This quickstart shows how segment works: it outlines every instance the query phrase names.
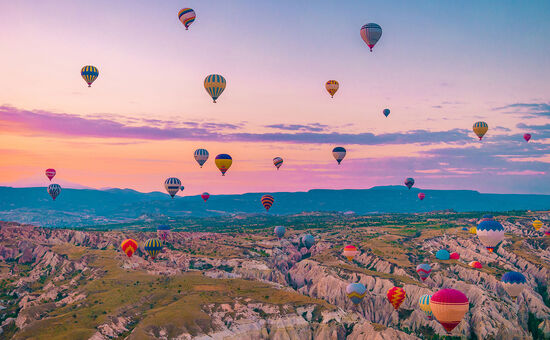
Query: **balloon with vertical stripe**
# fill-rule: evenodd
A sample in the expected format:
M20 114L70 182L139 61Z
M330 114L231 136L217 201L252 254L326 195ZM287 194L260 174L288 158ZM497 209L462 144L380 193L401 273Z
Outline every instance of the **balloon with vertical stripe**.
M147 240L144 246L145 250L152 259L156 259L155 258L162 249L162 243L159 239L153 238L148 240Z
M181 181L177 178L173 177L169 177L171 178L166 179L164 185L166 190L172 198L179 192L181 185Z
M208 159L209 158L209 154L207 150L202 148L200 149L195 150L194 155L194 157L196 161L200 166L201 168Z
M88 85L88 87L91 87L92 83L96 80L99 74L99 73L98 69L94 66L88 65L81 68L81 75L82 77Z
M61 191L61 186L58 184L50 184L47 189L48 194L52 197L53 200L55 200L59 195Z
M382 34L382 30L381 26L375 23L368 23L364 25L363 25L360 31L360 34L365 43L369 46L371 52L376 43L378 42Z
M187 31L189 27L196 19L196 14L194 10L190 8L184 8L179 11L178 16L179 19L185 27Z
M430 300L432 295L425 294L427 295L422 295L419 299L419 305L421 310L425 312L428 318L428 320L432 320L433 318L433 314L430 305Z
M473 129L474 133L478 136L479 140L481 140L488 130L488 125L486 122L480 121L475 123L474 122Z
M214 103L216 103L216 101L220 95L221 95L224 90L226 86L226 80L223 76L215 74L210 74L212 75L207 76L204 81L204 86L206 90L210 95L212 98Z

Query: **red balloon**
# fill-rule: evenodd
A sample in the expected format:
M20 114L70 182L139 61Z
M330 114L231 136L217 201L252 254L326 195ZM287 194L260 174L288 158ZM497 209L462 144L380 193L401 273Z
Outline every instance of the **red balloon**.
M423 200L425 198L425 194L421 192L418 194L418 198L421 200Z
M523 135L525 136L523 136L526 141L527 141L528 143L531 138L531 134L527 133L525 134Z
M450 259L457 260L461 257L460 256L458 253L454 252L450 254Z
M45 171L45 173L49 180L51 181L56 174L56 170L50 168Z
M209 199L210 195L208 192L205 192L201 194L201 198L206 202Z

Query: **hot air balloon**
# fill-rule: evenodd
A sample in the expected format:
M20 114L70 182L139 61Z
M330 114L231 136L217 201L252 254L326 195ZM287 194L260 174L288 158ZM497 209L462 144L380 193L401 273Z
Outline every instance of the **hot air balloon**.
M283 163L283 159L280 157L275 157L273 160L273 162L275 166L277 169L278 171L279 169Z
M387 293L387 297L389 301L393 306L396 310L399 309L400 306L405 299L406 298L406 294L403 288L399 287L394 287L390 289L389 289Z
M425 194L421 192L419 194L418 192L418 197L421 201L422 200L425 198Z
M388 117L390 113L390 109L387 109L387 108L383 110L383 115L384 113L385 117Z
M469 229L469 233L473 234L477 234L477 229L476 227L472 227Z
M531 134L527 133L526 134L525 133L523 137L527 143L528 141L529 143L529 141L531 138L532 137Z
M483 215L482 220L481 218L478 222L478 224L484 221L494 220L494 219L493 215L485 214L487 215Z
M440 324L444 327L448 334L451 334L452 330L459 324L469 308L469 302L467 297L461 291L453 289L441 289L430 297L430 306L434 316Z
M527 281L524 275L518 272L512 271L505 273L502 277L502 283L503 287L510 296L515 300L516 297L519 296L525 287Z
M339 165L346 155L346 149L342 147L335 147L332 152L334 158L337 160L337 161Z
M169 177L171 178L166 179L164 185L166 190L172 198L179 192L181 185L181 181L177 178L173 177Z
M57 184L50 184L47 189L48 194L55 200L57 198L61 191L61 186Z
M206 90L210 95L212 98L214 103L216 103L216 99L221 95L224 90L226 86L226 81L224 77L220 75L214 74L210 74L212 75L207 76L204 81L204 86Z
M424 281L430 276L431 271L431 267L429 264L425 263L421 264L420 264L416 267L416 271L423 282Z
M307 234L303 236L302 235L301 241L304 246L309 250L313 245L315 241L313 236L311 234Z
M543 224L540 220L537 220L533 221L533 226L537 232L538 230L539 232L540 228L544 225Z
M280 239L283 237L286 231L286 228L283 226L277 226L274 228L274 232L276 236Z
M410 190L414 184L415 182L416 181L412 178L406 178L404 182L404 183L408 188Z
M162 241L166 241L169 235L171 228L169 225L159 225L157 228L157 235Z
M138 247L138 245L136 241L132 239L126 239L121 243L121 247L128 257L132 257L133 253L134 254Z
M545 236L550 236L550 228L547 228L544 232Z
M380 26L378 24L374 23L370 23L363 25L360 31L361 36L364 41L369 47L371 52L372 52L372 48L373 48L380 38L382 34L382 30Z
M457 260L461 257L460 256L457 252L454 252L450 254L450 259L453 260Z
M156 256L162 249L162 243L159 239L153 238L148 240L147 240L144 247L145 250L153 260Z
M483 137L488 130L488 126L487 123L480 121L475 123L474 122L473 129L474 133L479 137L479 140L482 140Z
M56 174L56 170L51 168L45 171L45 173L47 177L50 181L53 179Z
M184 191L184 189L185 189L183 185L180 187L181 192L182 191Z
M88 87L91 87L91 85L97 78L99 74L98 70L96 67L89 65L82 67L81 71L81 75L82 77L88 85Z
M463 227L462 230L464 231L468 231L469 229L467 227Z
M184 8L179 11L178 16L179 19L184 26L185 26L186 30L188 30L189 26L195 21L196 15L193 9L189 8Z
M261 197L261 202L264 207L268 212L274 202L274 198L270 195L266 194Z
M203 192L201 195L201 197L204 201L205 202L209 199L210 195L208 192Z
M205 149L196 149L194 153L194 157L196 161L200 166L202 168L203 165L207 160L209 156L209 154L207 150Z
M477 227L477 235L482 244L486 247L489 252L493 252L494 247L496 247L504 238L504 229L502 225L498 221L492 220L487 220L481 222Z
M223 177L225 174L231 166L232 164L232 159L230 155L226 154L218 154L215 159L215 163L218 168L221 172Z
M447 250L443 249L441 249L436 252L436 258L440 260L449 260L450 258L450 254Z
M360 303L362 301L366 294L366 288L363 284L359 283L350 283L346 288L346 293L348 297L352 302L352 303L356 305Z
M421 310L425 312L429 320L432 320L433 318L433 314L431 309L430 304L431 295L429 295L425 294L427 295L422 295L419 300L419 305Z
M355 246L351 245L348 245L344 247L343 251L343 255L350 261L354 260L353 259L359 252Z
M482 264L480 262L476 261L471 261L469 264L469 266L476 269L480 269L482 268Z
M328 80L325 85L326 89L331 96L332 99L334 95L337 91L339 87L339 83L335 80Z

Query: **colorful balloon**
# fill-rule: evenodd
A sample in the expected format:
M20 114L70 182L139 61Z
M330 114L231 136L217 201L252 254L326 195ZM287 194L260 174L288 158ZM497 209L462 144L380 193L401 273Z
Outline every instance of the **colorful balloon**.
M423 282L424 281L430 276L431 271L431 267L429 264L425 263L421 264L420 264L416 267L416 271Z
M144 248L151 258L154 259L157 255L162 249L162 243L159 239L153 238L146 241Z
M222 174L222 176L225 176L225 174L231 166L232 164L232 159L230 155L226 154L220 154L216 156L215 160L215 164Z
M164 185L166 190L172 198L179 192L181 185L181 181L177 178L173 177L169 177L171 178L166 179Z
M369 46L371 53L373 48L380 38L382 34L382 31L381 26L375 23L368 23L361 27L360 34L365 43Z
M352 261L357 254L359 254L359 252L355 246L351 245L348 245L344 247L343 251L343 255L350 261Z
M337 91L339 87L339 83L335 80L328 80L325 85L326 89L331 96L332 99L334 95Z
M82 67L81 71L81 75L82 77L88 85L88 87L91 87L92 83L96 80L99 74L98 70L96 67L89 65Z
M469 233L473 234L477 234L477 229L476 227L472 227L469 229Z
M470 267L477 269L482 269L482 264L480 262L476 261L471 261L469 264Z
M450 254L450 259L453 260L457 260L461 257L460 256L457 252L454 252Z
M196 15L193 9L189 8L184 8L179 11L178 16L179 19L185 27L187 31L189 27L195 20L196 18Z
M492 220L485 220L480 223L477 227L477 235L482 244L486 247L489 252L493 252L494 248L504 239L504 229L502 225L498 221Z
M283 159L280 157L275 157L273 160L274 165L276 166L277 170L279 170L279 169L283 163Z
M531 134L527 133L526 134L525 133L523 137L527 143L528 141L529 143L529 141L531 138L532 137Z
M360 303L362 301L366 294L366 288L363 284L359 283L350 283L346 288L346 293L348 297L352 302L352 303L356 305Z
M487 123L480 121L475 123L474 122L473 129L474 133L479 137L479 140L481 140L488 130L488 126Z
M387 108L383 110L383 115L384 113L385 117L388 117L390 113L390 109L387 109Z
M303 236L302 235L301 241L304 246L309 250L313 245L315 241L313 236L311 234L307 234Z
M47 189L48 194L55 200L57 198L61 191L61 186L58 184L50 184Z
M274 228L274 232L276 236L280 239L283 237L286 231L286 228L283 226L277 226Z
M536 221L533 221L533 226L536 231L539 231L543 225L542 221L538 220L534 220Z
M423 200L425 198L425 194L421 192L418 194L418 198L421 200Z
M406 298L406 294L403 288L399 287L394 287L390 289L389 289L387 293L387 298L392 305L397 310L405 299Z
M128 257L132 257L133 253L134 254L138 247L138 245L136 241L132 239L126 239L121 243L121 247L124 252Z
M452 331L460 322L469 308L469 299L461 291L453 289L441 289L430 297L430 306L434 316L445 329L449 335Z
M264 207L268 212L274 202L274 198L270 195L266 194L261 197L261 202Z
M408 187L409 191L413 186L415 182L416 181L412 178L406 178L404 182L404 184Z
M550 236L550 228L547 228L544 232L545 236Z
M162 241L166 241L169 235L171 228L170 226L166 225L159 225L157 228L157 235Z
M56 170L51 168L45 171L45 173L47 177L50 181L54 178L56 174Z
M339 165L346 155L346 149L342 147L335 147L332 152L334 158L337 160L338 164Z
M216 103L216 99L221 95L224 90L226 86L226 81L224 77L220 75L214 74L210 74L212 75L207 76L204 81L204 86L206 90L210 95L212 98L214 103Z
M200 166L201 168L208 159L209 158L209 154L207 150L205 149L196 149L194 153L194 157L196 161Z
M429 295L425 294L427 295L422 295L419 299L419 305L421 310L425 312L428 318L428 320L432 320L433 318L433 314L430 305L430 300L432 295Z
M440 260L449 260L450 258L450 254L447 250L443 249L441 249L436 252L436 258Z
M501 280L503 287L510 296L514 299L519 296L525 287L527 281L525 277L522 273L511 271L506 273L502 276L502 280Z
M209 199L210 195L208 192L203 192L201 195L201 197L204 201L205 202Z

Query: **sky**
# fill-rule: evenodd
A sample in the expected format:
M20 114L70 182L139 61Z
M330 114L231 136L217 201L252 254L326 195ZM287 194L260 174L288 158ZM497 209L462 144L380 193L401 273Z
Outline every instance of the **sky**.
M368 188L379 185L401 185L405 177L414 177L420 189L464 189L495 193L550 193L550 45L546 42L550 30L549 1L391 1L261 1L251 0L213 1L85 0L41 1L20 0L0 3L0 68L0 186L46 186L45 168L57 169L54 181L65 187L130 188L140 191L162 191L166 177L179 177L185 187L184 194L301 191L319 188ZM217 72L227 79L227 88L214 105L203 87L204 77ZM372 54L359 35L362 24L377 22L384 31ZM219 153L231 154L234 164L223 178L212 160ZM182 7L192 7L198 16L187 32L176 16ZM95 65L101 73L90 89L79 74L83 65ZM472 131L474 121L487 121L490 130L480 143ZM201 170L193 158L193 150L206 147L211 157ZM330 152L336 146L343 146L349 152L339 167ZM323 85L332 78L341 86L332 100ZM271 160L278 155L285 161L278 172ZM523 133L533 134L530 143L523 141ZM385 107L392 111L387 119L381 113Z

